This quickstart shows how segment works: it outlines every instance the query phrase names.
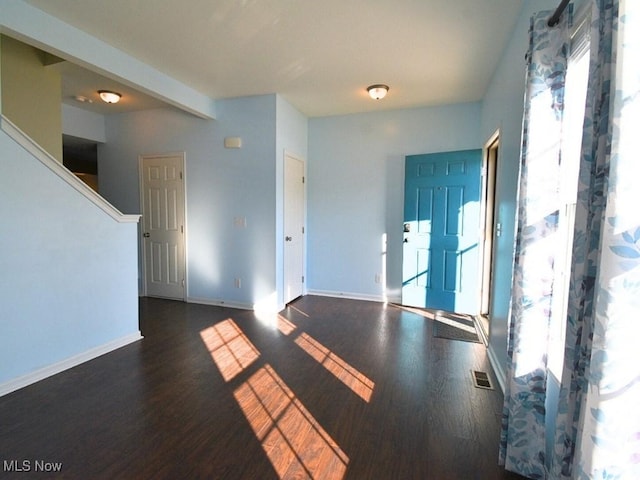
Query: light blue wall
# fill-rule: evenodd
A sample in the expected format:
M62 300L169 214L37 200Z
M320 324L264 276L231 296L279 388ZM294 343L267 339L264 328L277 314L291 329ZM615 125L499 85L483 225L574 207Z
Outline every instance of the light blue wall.
M267 298L273 298L276 291L276 155L276 95L267 95L218 101L216 108L218 120L203 120L173 109L162 109L107 116L107 142L98 148L100 192L117 207L127 213L140 213L138 155L186 151L186 190L188 273L187 283L189 300L210 303L224 303L249 308ZM242 137L242 149L224 149L223 142L227 136ZM246 217L247 228L234 227L235 217ZM241 288L234 288L234 278L241 278Z
M497 175L496 198L498 213L496 221L502 225L502 234L497 240L493 268L493 292L490 308L490 342L489 351L498 376L502 376L507 364L506 344L507 340L507 326L511 289L514 242L516 203L519 173L519 157L520 151L525 79L525 56L528 46L529 19L534 12L549 9L554 10L558 4L558 0L530 0L525 2L517 23L492 79L482 104L481 123L481 138L483 146L496 130L500 129L500 146Z
M308 146L308 121L306 117L282 97L278 95L276 99L276 149L275 153L276 165L276 207L275 211L276 223L276 283L279 293L276 300L279 309L284 308L284 285L283 268L284 262L283 253L284 245L283 241L284 235L283 213L284 209L283 201L284 197L284 153L286 152L306 162Z
M68 185L0 130L0 214L3 224L0 240L0 306L0 384L14 380L122 338L139 335L138 323L136 223L118 223Z
M386 294L392 301L400 300L401 284L404 160L404 155L480 148L480 104L473 103L438 107L420 108L309 119L308 204L308 288L314 292L351 296L382 300ZM376 275L384 273L385 265L387 276L386 289L375 281ZM387 234L386 255L383 248L383 237Z
M76 137L101 143L106 142L105 119L103 115L85 110L65 104L62 104L62 122L63 134L70 135Z

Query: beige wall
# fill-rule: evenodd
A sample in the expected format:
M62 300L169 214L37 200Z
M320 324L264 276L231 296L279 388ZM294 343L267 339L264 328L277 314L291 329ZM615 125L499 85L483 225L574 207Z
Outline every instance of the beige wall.
M59 161L62 162L62 124L61 101L61 79L57 72L44 66L43 61L44 53L35 48L8 37L0 36L0 88L2 97L0 104L3 114Z

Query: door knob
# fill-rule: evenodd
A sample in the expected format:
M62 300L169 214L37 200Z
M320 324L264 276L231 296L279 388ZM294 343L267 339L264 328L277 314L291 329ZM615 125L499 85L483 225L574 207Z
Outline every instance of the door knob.
M285 241L292 241L292 237L290 236L286 236L285 239Z
M145 232L143 235L144 238L148 238L150 237L150 233L149 232Z

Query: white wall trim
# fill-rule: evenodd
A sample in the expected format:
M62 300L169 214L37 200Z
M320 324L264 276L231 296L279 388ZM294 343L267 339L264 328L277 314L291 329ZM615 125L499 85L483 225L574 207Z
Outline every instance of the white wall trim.
M381 302L383 303L388 300L381 295L376 295L347 292L330 291L322 290L308 289L307 292L308 295L324 296L326 297L343 298L366 301Z
M9 136L45 166L79 193L119 223L138 223L140 215L131 215L122 213L78 178L51 155L47 152L18 127L2 114L0 117L0 128Z
M502 392L504 395L505 390L506 376L505 372L499 361L498 361L494 351L491 345L487 349L487 354L495 376L500 386Z
M138 330L138 332L114 340L63 360L46 366L42 368L11 380L0 385L0 397L35 383L44 379L113 351L127 345L135 342L143 338Z
M195 297L187 297L187 303L192 303L206 305L224 307L237 309L248 310L254 310L254 306L252 304L248 304L239 302L220 300L210 299L206 299Z

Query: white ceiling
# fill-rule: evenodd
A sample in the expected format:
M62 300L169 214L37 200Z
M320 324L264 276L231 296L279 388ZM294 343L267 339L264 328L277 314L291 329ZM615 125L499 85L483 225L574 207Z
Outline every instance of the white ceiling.
M482 97L523 4L522 0L121 0L26 0L32 5L114 46L214 99L272 93L279 93L308 117L477 101ZM63 76L65 88L97 90L102 77L79 80L81 69L68 68ZM385 100L373 101L367 97L366 86L377 83L389 84L390 90Z
M80 108L102 114L120 113L154 108L165 107L166 103L158 99L142 93L131 87L74 64L66 61L54 64L49 67L58 71L61 77L62 89L62 99L64 103ZM116 104L106 104L99 99L98 90L109 90L122 94L121 100ZM86 101L79 101L76 97L84 97Z

